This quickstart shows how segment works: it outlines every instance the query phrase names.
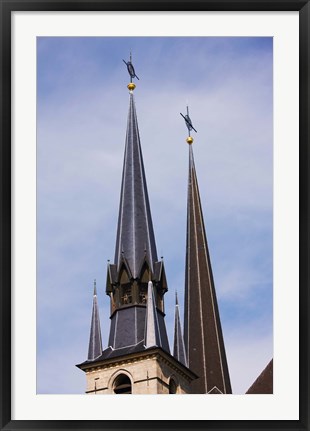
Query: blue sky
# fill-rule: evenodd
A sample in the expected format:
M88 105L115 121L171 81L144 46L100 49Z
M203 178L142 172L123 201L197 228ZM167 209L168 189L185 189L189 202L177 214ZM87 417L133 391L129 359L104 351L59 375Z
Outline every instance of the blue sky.
M91 314L93 279L97 280L103 342L107 346L109 326L109 299L105 294L106 268L108 258L113 261L129 97L127 88L128 74L122 59L127 59L131 49L138 80L135 96L145 168L158 254L164 256L169 290L165 297L166 323L172 347L175 289L179 295L183 321L183 308L185 249L188 160L187 131L180 114L189 102L192 120L198 132L194 137L194 155L233 391L237 393L244 393L273 356L272 315L272 206L273 166L272 69L273 55L271 38L177 38L115 38L43 37L37 39L37 393L83 393L85 389L85 375L73 365L86 359Z

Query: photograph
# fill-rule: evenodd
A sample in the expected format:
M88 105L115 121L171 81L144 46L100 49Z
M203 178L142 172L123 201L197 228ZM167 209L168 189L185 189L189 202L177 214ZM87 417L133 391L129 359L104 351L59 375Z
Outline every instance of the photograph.
M200 36L151 37L37 36L36 44L36 394L133 394L134 395L179 394L232 395L273 394L273 352L274 348L273 271L274 86L273 77L274 48L273 37L230 37Z

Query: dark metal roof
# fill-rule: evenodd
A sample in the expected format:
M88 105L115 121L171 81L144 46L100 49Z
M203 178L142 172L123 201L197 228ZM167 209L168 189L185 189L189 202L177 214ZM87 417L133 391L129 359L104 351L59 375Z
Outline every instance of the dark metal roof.
M141 342L135 345L122 347L123 348L114 349L110 346L103 351L100 357L96 358L96 362L101 361L107 359L114 358L128 354L141 352L145 350L144 342L142 340ZM82 364L85 364L90 361L86 361Z
M273 392L273 360L271 360L264 370L262 372L251 386L246 393L247 394L272 394Z
M92 311L91 326L89 343L88 356L88 361L92 361L98 358L102 353L102 345L101 332L99 314L97 297L96 284L94 284L93 304Z
M97 357L95 361L96 363L102 361L109 359L115 358L134 353L142 352L146 350L144 344L144 339L137 344L132 346L127 346L120 348L115 349L110 346L103 351L99 357ZM88 359L80 364L75 365L78 367L80 367L84 365L90 364L94 361Z
M187 215L186 273L185 278L184 337L188 366L200 377L192 385L192 393L207 393L216 386L221 393L231 393L231 387L227 362L215 289L201 205L193 154L192 145L189 145L189 169Z
M173 356L180 362L187 366L185 347L182 332L180 319L179 310L178 300L176 294L175 318L174 337L174 351Z
M153 265L157 260L157 254L149 202L144 168L136 113L133 93L130 93L130 102L128 118L123 171L121 191L117 235L115 254L115 263L119 271L122 260L122 256L124 256L130 268L133 278L138 277L138 272L146 255L150 263L152 272L154 271Z
M111 317L111 322L109 340L109 344L114 350L124 348L128 346L135 346L141 343L145 346L147 345L147 307L139 305L130 306L118 309ZM154 321L155 341L155 345L162 347L165 351L170 352L168 339L165 325L164 314L154 307L154 312L153 317Z

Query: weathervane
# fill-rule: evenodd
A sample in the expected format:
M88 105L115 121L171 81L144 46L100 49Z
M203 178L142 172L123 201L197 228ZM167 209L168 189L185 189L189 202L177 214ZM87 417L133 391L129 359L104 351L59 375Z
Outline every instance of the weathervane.
M186 140L188 144L192 144L193 143L193 139L190 134L191 130L194 130L197 134L197 131L193 126L192 122L189 116L189 110L187 105L187 114L184 116L181 112L180 115L184 118L186 126L188 130L188 135L189 135L187 139Z
M138 76L136 75L134 67L132 63L132 55L130 51L130 59L127 63L123 58L123 62L126 64L128 72L130 76L130 82L127 87L128 87L129 90L132 91L135 89L136 85L132 82L133 78L137 78L139 80Z

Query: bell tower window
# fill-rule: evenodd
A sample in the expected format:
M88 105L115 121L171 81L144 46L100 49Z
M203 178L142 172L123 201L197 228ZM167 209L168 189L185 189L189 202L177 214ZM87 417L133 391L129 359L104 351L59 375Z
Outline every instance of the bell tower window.
M139 291L139 303L142 304L146 304L147 302L147 283L141 283Z
M115 394L132 394L132 387L130 379L127 375L123 374L121 374L116 377L116 378L113 385L113 390Z

